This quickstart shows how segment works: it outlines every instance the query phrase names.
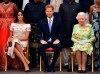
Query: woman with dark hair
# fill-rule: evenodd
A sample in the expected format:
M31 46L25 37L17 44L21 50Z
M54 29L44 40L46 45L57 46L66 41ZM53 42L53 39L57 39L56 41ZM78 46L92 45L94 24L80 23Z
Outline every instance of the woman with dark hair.
M19 21L18 16L19 13L16 13L15 18L15 23ZM24 14L24 11L22 10L17 11L20 12L21 12L23 16L26 16ZM26 21L25 17L23 17L23 22L26 23Z
M1 2L0 5L0 69L4 69L5 65L5 53L6 45L10 32L10 26L13 21L14 23L14 15L18 10L17 6L15 5L17 4L13 4L15 3L8 1L10 0L3 0L2 4Z
M23 50L26 46L27 48L28 42L28 37L30 32L30 28L31 28L30 24L26 24L24 21L24 18L23 11L19 10L21 11L18 11L16 19L16 22L11 24L10 31L10 36L8 40L8 43L6 44L9 44L9 42L12 43L12 46L8 48L8 50L7 54L10 56L12 57L10 58L15 58L15 53L17 57L21 60L24 65L25 69L25 72L28 72L29 70L29 66L28 66L30 63L31 62L27 60L23 53Z

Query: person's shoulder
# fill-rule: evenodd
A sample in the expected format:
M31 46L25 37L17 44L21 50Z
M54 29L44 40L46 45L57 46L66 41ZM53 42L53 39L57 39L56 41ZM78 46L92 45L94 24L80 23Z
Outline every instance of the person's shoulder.
M79 27L79 24L75 24L74 27L74 28Z
M67 4L68 3L64 2L60 4L62 6Z
M94 4L90 6L90 9L92 9L92 11L95 5Z
M0 4L1 5L3 2L0 3Z
M30 23L25 23L25 25L30 25Z
M85 24L87 25L85 26L92 27L92 25L88 23L89 24Z
M2 6L2 2L1 1L0 6Z
M26 23L26 25L30 26L30 23Z
M44 18L39 21L43 22L41 21L46 21L47 17Z
M78 22L77 24L73 25L75 26L79 26Z
M80 3L75 2L73 3L77 6L80 6Z
M15 26L17 24L13 22L12 24L11 22L11 26Z
M26 4L26 6L30 6L34 4L33 2L30 2Z
M56 17L54 14L54 19L58 21L62 21L61 20L59 13Z
M46 22L47 18L44 18L40 20L39 23L42 23Z
M94 4L92 5L91 6L91 7L95 7L95 4Z
M47 4L42 2L39 4L42 9L44 10L46 5Z
M18 7L17 6L14 2L10 2L10 5L13 5L14 7Z
M41 4L46 6L46 3L41 2Z
M74 2L75 4L80 5L80 3L76 2Z
M27 27L28 27L32 26L28 23L25 23L26 28Z
M13 3L13 5L17 5L13 2L10 2L11 6Z
M29 2L28 4L27 2L27 5L34 4L33 2Z
M17 24L13 22L13 23L10 24Z

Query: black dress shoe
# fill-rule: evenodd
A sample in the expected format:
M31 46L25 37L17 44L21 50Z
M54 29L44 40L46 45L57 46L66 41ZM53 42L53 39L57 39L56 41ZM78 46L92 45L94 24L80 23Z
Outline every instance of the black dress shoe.
M82 70L82 73L86 73L86 70Z
M44 69L44 72L47 72L47 69Z
M50 71L46 68L45 67L44 72L48 72Z
M30 68L29 70L25 70L25 72L30 72Z
M55 72L55 70L53 69L51 69L51 72Z
M82 73L82 71L80 70L78 70L78 73Z

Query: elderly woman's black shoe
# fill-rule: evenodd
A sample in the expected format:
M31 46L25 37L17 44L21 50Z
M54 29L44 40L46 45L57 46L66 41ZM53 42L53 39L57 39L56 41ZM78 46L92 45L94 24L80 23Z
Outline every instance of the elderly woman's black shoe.
M86 73L86 70L82 70L82 73Z

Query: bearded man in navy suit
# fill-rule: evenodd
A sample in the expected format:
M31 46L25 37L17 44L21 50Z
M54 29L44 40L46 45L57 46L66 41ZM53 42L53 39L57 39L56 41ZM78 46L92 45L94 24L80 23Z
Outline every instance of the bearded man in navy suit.
M60 18L56 17L53 16L54 11L54 7L51 5L47 5L45 8L45 12L47 16L47 17L41 20L38 25L38 36L40 43L38 49L41 56L44 62L44 69L45 67L44 72L52 71L52 72L56 71L54 70L54 66L56 62L58 57L61 50L61 43L60 43L62 39L64 34L62 33L64 33L63 30L63 24L62 26ZM53 59L51 65L48 64L48 62L45 51L48 47L49 49L49 47L54 48L54 54Z

